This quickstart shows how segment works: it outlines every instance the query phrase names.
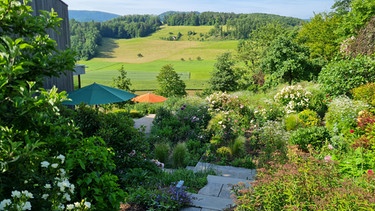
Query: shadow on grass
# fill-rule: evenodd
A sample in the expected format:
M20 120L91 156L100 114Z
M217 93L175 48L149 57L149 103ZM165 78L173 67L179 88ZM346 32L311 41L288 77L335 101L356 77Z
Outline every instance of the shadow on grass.
M103 39L102 44L100 47L100 50L97 52L99 52L97 56L99 58L115 58L113 54L114 54L114 49L119 47L119 46L115 41L114 39Z

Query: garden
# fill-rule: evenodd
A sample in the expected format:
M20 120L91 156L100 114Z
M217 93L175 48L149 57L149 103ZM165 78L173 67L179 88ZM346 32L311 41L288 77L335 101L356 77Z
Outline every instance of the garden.
M282 26L271 24L251 34L260 42L260 37L271 30L280 30L273 40L264 39L262 45L249 41L241 42L237 54L225 53L218 57L206 89L193 95L187 95L185 85L171 65L164 66L161 71L166 76L157 78L161 86L155 92L169 98L166 102L153 104L129 102L97 106L78 105L72 109L61 104L67 99L67 92L59 92L56 87L49 90L42 89L43 77L56 76L73 67L75 62L74 53L69 50L58 51L54 42L44 30L56 27L60 20L55 13L46 12L34 17L27 3L11 0L9 4L0 1L0 8L7 8L7 13L0 17L0 30L5 33L0 37L0 170L0 210L178 210L189 205L191 198L190 193L195 193L207 183L207 175L214 171L194 172L185 168L201 161L222 165L229 165L257 170L257 175L250 187L238 183L232 191L237 210L375 210L375 147L375 71L374 48L368 43L374 43L373 33L375 26L375 3L371 1L353 0L348 8L340 4L336 5L336 14L319 14L299 30L284 31ZM156 114L150 134L145 134L143 129L134 129L134 119L151 113ZM318 45L320 41L312 40L310 31L327 29L325 45ZM114 80L129 90L129 82L125 74ZM264 55L264 60L256 60L246 63L238 58L246 59ZM333 27L336 42L330 43ZM185 182L181 189L176 186L181 179Z

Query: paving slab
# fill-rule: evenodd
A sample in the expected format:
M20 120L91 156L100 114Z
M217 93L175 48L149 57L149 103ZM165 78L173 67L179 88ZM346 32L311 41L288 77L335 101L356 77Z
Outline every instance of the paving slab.
M242 179L249 180L253 180L255 179L256 171L255 169L249 169L237 167L229 166L223 166L202 162L198 162L196 166L195 167L194 171L203 171L214 170L218 176L229 177L237 178Z
M198 207L210 210L223 210L234 206L234 203L232 199L228 198L222 198L211 196L204 195L198 194L192 194L192 201L193 207Z
M138 119L133 119L134 121L134 127L138 129L142 128L140 127L145 127L145 134L149 134L153 125L153 123L152 123L155 117L155 114L150 114Z

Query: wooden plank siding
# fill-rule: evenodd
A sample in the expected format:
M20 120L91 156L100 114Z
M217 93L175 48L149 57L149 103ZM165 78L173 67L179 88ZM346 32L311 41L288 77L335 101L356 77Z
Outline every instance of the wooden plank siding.
M63 50L70 47L70 35L69 24L68 5L60 0L32 0L31 5L34 11L34 15L38 15L40 10L51 11L52 7L56 13L57 12L58 16L63 19L61 23L60 29L56 31L49 28L47 31L51 38L57 42L58 48L59 50ZM74 90L73 72L69 71L66 71L65 74L60 75L60 77L46 77L44 83L44 88L49 89L56 86L60 92L64 90L70 92Z

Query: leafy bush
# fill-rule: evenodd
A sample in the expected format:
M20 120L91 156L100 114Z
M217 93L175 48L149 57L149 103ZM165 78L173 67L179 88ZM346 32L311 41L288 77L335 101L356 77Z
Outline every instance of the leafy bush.
M298 114L298 118L302 123L305 127L316 126L318 126L320 124L320 120L318 115L317 112L314 111L309 109L306 109L299 113Z
M167 143L156 143L155 146L154 153L155 159L156 159L163 163L168 163L169 154L170 150L170 145Z
M105 143L102 139L93 137L93 138L84 139L72 150L67 155L66 163L68 171L74 172L71 178L73 181L77 181L77 191L78 197L83 198L91 199L96 208L100 210L118 210L124 196L124 192L119 187L118 182L118 177L111 173L117 169L112 159L114 155L107 147Z
M246 188L243 183L233 190L237 198L236 204L238 210L317 210L362 210L371 210L375 209L375 205L373 195L373 188L374 180L372 175L360 183L358 183L350 179L342 179L337 171L333 162L327 162L322 160L318 160L309 154L301 153L293 149L288 152L290 162L282 165L278 164L274 164L268 169L258 169L256 181L252 183L251 187Z
M369 104L370 105L375 106L375 83L368 83L361 86L355 88L351 90L351 93L355 101L356 100L360 100Z
M244 136L240 136L238 137L237 137L229 147L230 147L231 155L234 157L242 157L245 151L244 152L245 148L244 147L246 139Z
M291 133L289 140L290 144L296 144L302 150L306 152L308 152L309 145L311 145L314 149L319 150L330 138L330 136L326 128L324 127L315 126L311 126L311 127L304 128L300 128L295 131Z
M301 120L300 119L298 114L294 113L287 115L284 117L285 127L287 131L295 130L304 126Z
M347 137L351 136L350 135L350 131L356 128L357 124L356 119L359 112L368 108L368 105L361 101L356 101L352 100L347 97L337 97L330 102L328 106L328 110L325 117L326 127L332 136L335 135L342 134Z
M375 81L375 61L371 57L358 55L356 58L351 59L339 60L332 61L325 66L319 74L318 81L321 85L322 89L328 94L333 96L346 95L350 95L350 91L354 88L358 87L367 83Z
M233 159L233 160L230 164L233 166L237 167L241 167L250 169L254 169L256 167L251 156L244 156L246 157L238 158Z
M171 159L172 157L172 160L173 166L178 168L182 167L186 167L186 165L188 161L189 157L189 153L188 151L185 143L178 143L173 149Z
M251 152L255 156L254 161L258 167L266 166L274 162L285 162L286 158L287 149L287 145L289 137L289 132L285 131L284 126L282 123L274 121L267 121L264 126L255 131L253 135L250 139L246 146L246 150Z

